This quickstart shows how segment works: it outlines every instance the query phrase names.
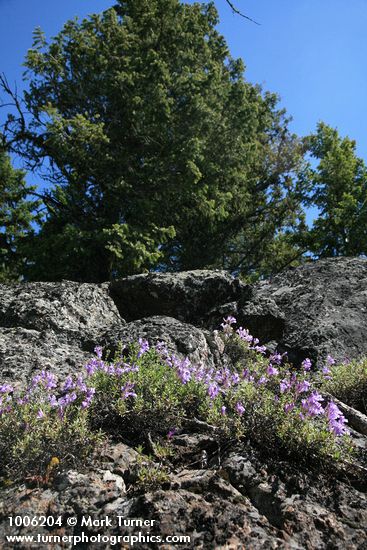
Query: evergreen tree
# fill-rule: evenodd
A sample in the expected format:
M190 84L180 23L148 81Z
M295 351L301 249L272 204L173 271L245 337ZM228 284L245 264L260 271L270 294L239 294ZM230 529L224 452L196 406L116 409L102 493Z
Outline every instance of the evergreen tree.
M70 20L51 43L47 43L41 31L36 31L34 46L28 53L26 61L28 85L24 106L31 117L29 124L21 113L16 121L13 115L7 126L14 148L35 167L44 165L45 157L49 162L48 178L53 184L47 199L48 217L32 244L33 258L28 275L33 278L100 281L148 269L183 269L205 267L226 267L246 272L256 272L277 235L294 228L303 219L293 175L302 157L300 142L288 132L286 115L277 109L277 98L244 81L242 61L232 59L224 39L217 31L217 13L213 5L183 4L176 0L120 0L114 8L79 22Z
M308 194L306 201L306 206L317 206L319 213L306 239L306 244L310 251L318 257L349 256L367 255L367 169L363 160L356 155L356 143L347 137L343 138L339 135L338 131L324 123L320 123L315 134L306 139L311 156L318 160L318 164L316 168L309 167L303 178Z
M23 248L26 238L32 230L32 222L37 220L36 209L39 203L33 200L28 200L27 195L35 189L27 185L24 178L25 175L23 171L14 169L11 164L9 156L5 152L0 150L0 283L18 280L22 274L26 260Z

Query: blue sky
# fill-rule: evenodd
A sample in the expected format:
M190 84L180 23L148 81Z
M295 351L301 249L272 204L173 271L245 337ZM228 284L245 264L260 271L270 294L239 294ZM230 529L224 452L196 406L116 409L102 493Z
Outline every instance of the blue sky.
M233 57L243 57L247 67L246 76L250 81L262 84L265 89L278 93L281 97L281 103L293 118L291 129L302 136L314 130L318 121L323 120L357 141L359 155L367 160L367 72L366 68L367 50L367 0L233 0L239 8L262 24L257 26L233 14L224 0L215 0L221 19L220 30L227 40ZM0 0L0 71L6 74L11 84L16 80L21 90L22 63L26 52L32 43L32 30L39 25L49 37L55 35L66 20L76 16L83 17L90 13L101 11L114 4L113 0Z

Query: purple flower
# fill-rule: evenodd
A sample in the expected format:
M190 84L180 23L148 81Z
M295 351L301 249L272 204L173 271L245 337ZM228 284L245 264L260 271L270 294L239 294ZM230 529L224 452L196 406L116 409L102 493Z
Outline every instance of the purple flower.
M51 395L50 397L49 395L49 402L51 407L55 407L59 404L58 403L57 399L55 395Z
M101 346L97 346L94 348L94 352L100 360L101 358L102 360L102 353L103 351Z
M44 383L44 387L47 389L52 389L56 387L57 387L57 378L53 373L46 371L48 372L43 371L44 373L43 379Z
M42 378L40 374L38 374L34 376L31 381L31 387L32 389L36 386L38 385Z
M236 319L232 316L228 316L227 318L224 318L224 322L221 325L224 334L227 339L228 339L231 334L233 333L233 329L231 325L236 323Z
M128 381L125 385L121 387L122 395L123 399L127 399L129 397L137 397L137 395L136 393L132 391L134 387L135 384L129 381Z
M11 385L7 384L3 384L5 385L0 385L0 393L10 393L14 391L14 389Z
M342 413L335 403L331 401L332 402L329 402L325 409L326 415L329 420L334 420L342 416Z
M238 373L236 372L232 374L232 384L236 385L237 384L240 382L240 378Z
M97 369L98 369L100 363L101 362L96 359L92 358L85 366L85 367L88 376L92 376Z
M185 384L191 379L191 371L188 369L180 369L179 374L180 379L184 385Z
M63 408L67 406L77 399L77 396L75 392L74 392L67 394L58 400L58 403L59 407Z
M237 321L235 317L230 315L223 319L224 321L225 322L221 325L222 327L224 323L228 325L236 324Z
M191 380L192 374L190 367L191 364L189 359L187 357L177 365L177 372L180 379L183 384L185 384L189 381Z
M293 403L286 403L284 406L284 411L287 413L293 410L295 406L295 404Z
M331 370L326 366L325 365L322 369L322 374L323 372L324 378L327 380L329 380L333 377L329 376L331 375Z
M83 400L81 405L83 409L89 407L93 399L95 392L96 391L94 387L91 387L87 389L87 390L85 399Z
M176 355L166 356L165 362L168 366L173 367L179 366L180 362L175 356Z
M326 362L328 366L331 366L335 365L336 361L335 360L332 356L328 355L327 354Z
M257 384L259 385L263 385L267 383L268 381L268 380L265 376L261 376L258 381Z
M29 402L30 396L28 394L23 397L24 398L19 398L17 401L18 404L21 405L27 404Z
M219 393L219 389L217 384L213 383L209 385L208 390L208 394L211 399L214 399Z
M175 434L177 430L176 428L172 428L168 431L167 436L167 437L169 440L172 439Z
M96 391L97 390L93 387L89 387L87 390L86 394L87 398L90 398L94 396Z
M344 424L348 422L347 421L343 415L342 417L337 420L331 421L330 420L329 427L330 430L333 434L337 436L348 435L350 434L350 432Z
M223 405L221 408L221 413L223 416L226 415L226 406Z
M87 391L87 387L85 383L84 378L82 374L79 374L77 378L75 386L78 390L82 392L86 392Z
M245 411L245 407L243 406L241 402L237 402L236 405L236 410L241 417Z
M250 335L248 330L241 327L236 331L236 332L241 339L249 343L251 343L253 339L254 338Z
M312 366L311 360L308 358L306 358L302 363L301 365L304 370L306 371L310 371Z
M249 369L245 368L242 372L242 378L246 380L248 380L250 376L251 373L250 373Z
M285 379L282 379L280 383L280 391L281 393L285 393L287 391L291 388L291 384L289 380Z
M313 391L307 399L303 399L302 402L302 406L303 408L307 413L311 417L320 415L324 413L324 410L320 403L320 402L324 400L322 396L316 391Z
M309 382L306 380L302 380L302 381L297 383L296 386L296 391L298 394L303 393L309 391L309 390L311 386L310 382Z
M348 421L334 402L329 402L325 409L326 416L329 422L329 429L334 435L339 436L345 435L350 433L345 425Z
M74 383L71 375L69 375L65 380L63 385L62 387L62 391L69 391L70 389L74 389L75 385Z
M215 381L220 383L225 387L229 388L232 384L231 380L232 376L230 371L227 367L217 371L214 377Z
M48 371L42 369L41 373L34 376L31 382L31 390L33 390L37 385L41 383L44 388L49 389L55 388L57 385L57 377L52 373Z
M283 357L281 354L277 353L270 355L270 362L279 365L281 365Z
M253 349L257 352L263 354L263 355L266 354L266 350L267 350L266 346L262 345L264 346L258 346L256 345Z
M267 374L270 376L274 376L279 374L279 370L276 368L271 364L270 364L267 369Z
M205 370L202 366L195 371L195 380L198 381L202 381L205 377Z
M148 351L149 351L150 348L149 343L146 339L139 338L139 344L140 348L138 353L138 357L140 357Z
M158 341L155 346L155 349L158 354L164 357L167 357L168 355L168 350L164 342L162 341Z
M45 414L44 413L42 410L43 409L39 409L37 414L37 418L41 419L44 418Z
M115 364L114 366L114 364L110 364L107 366L107 370L106 372L110 375L112 376L116 374Z

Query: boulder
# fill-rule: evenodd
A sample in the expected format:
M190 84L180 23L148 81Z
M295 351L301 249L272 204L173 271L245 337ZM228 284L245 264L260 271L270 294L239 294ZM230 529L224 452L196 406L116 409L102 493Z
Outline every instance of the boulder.
M147 339L152 346L163 341L166 345L167 350L171 353L182 359L188 357L193 364L203 363L210 366L218 363L221 359L220 352L212 335L209 331L203 330L186 323L177 320L171 317L159 316L154 316L127 323L126 325L109 329L101 338L100 343L106 351L110 351L113 355L117 350L120 343L127 344L138 341L139 338Z
M279 352L287 352L290 361L298 365L304 358L309 357L316 363L322 363L328 354L341 361L359 357L367 354L367 259L355 258L336 258L322 260L284 271L271 279L254 285L252 295L239 301L237 315L239 323L247 327L265 344L275 341Z
M24 385L33 373L41 369L49 369L62 378L68 374L80 369L87 360L92 356L94 347L99 342L101 335L109 327L119 326L124 323L105 286L64 281L60 283L35 283L0 285L0 374L1 380L17 385Z
M121 323L121 318L115 305L109 296L106 287L102 285L63 281L59 283L47 282L0 285L0 327L20 327L39 331L52 330L59 335L68 338L73 337L77 339L92 337L116 323Z
M226 271L195 270L177 273L153 273L137 275L110 283L110 293L122 317L128 321L156 315L173 317L181 321L187 322L198 326L202 324L202 317L214 307L239 299L246 287L237 279L232 278Z
M19 387L25 387L30 378L39 371L43 369L52 371L62 380L70 373L79 371L91 356L91 352L85 351L75 343L69 343L62 339L53 331L40 331L17 327L13 328L0 328L0 379L2 383L6 382Z

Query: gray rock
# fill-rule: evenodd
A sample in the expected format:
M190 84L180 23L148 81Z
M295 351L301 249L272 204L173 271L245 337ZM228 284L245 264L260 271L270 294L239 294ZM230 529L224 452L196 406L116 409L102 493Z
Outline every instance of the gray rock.
M115 305L109 296L106 288L101 285L63 281L59 283L51 283L45 282L4 285L0 285L0 327L19 327L41 331L47 331L52 330L60 336L67 338L86 339L94 336L114 324L123 322Z
M303 474L301 476L295 469L293 476L289 469L284 471L281 464L263 464L253 455L252 457L239 455L233 452L223 461L222 472L227 475L231 485L247 497L253 507L252 518L265 516L271 525L284 535L287 542L284 547L291 548L335 548L339 549L348 548L359 549L367 544L367 533L365 527L367 519L366 502L366 494L350 485L339 480L327 481L321 477L317 478ZM255 542L254 548L258 548Z
M170 481L165 488L157 488L134 494L135 480L131 473L141 462L136 451L121 443L111 444L100 454L99 459L80 470L67 470L57 476L49 487L28 488L24 486L0 487L0 540L5 541L5 535L33 534L37 531L19 527L9 527L9 516L22 515L63 517L63 526L37 529L42 535L79 535L82 516L96 522L85 530L91 536L103 531L104 536L135 534L137 527L117 526L116 516L154 521L154 526L145 530L158 536L184 535L192 537L190 542L179 546L185 549L200 548L250 548L256 550L271 548L294 550L319 548L325 550L329 548L358 550L366 547L367 500L365 492L339 480L316 479L303 472L301 476L295 468L286 470L271 460L265 463L250 448L248 455L230 451L219 469L181 467L170 475ZM66 520L68 516L77 517L79 523L75 528L67 525ZM198 442L193 433L189 442L194 452ZM97 525L107 517L112 519L112 526ZM104 543L95 544L96 548L110 548ZM148 546L142 542L135 545L140 550ZM20 548L33 548L25 545Z
M204 363L211 366L219 362L221 358L218 348L213 337L208 331L202 330L191 325L170 317L157 316L147 318L131 322L118 328L108 330L101 339L101 344L106 350L110 350L113 354L118 348L119 343L127 343L136 342L140 337L147 339L151 345L164 341L169 352L181 358L188 357L193 364Z
M50 370L62 379L69 374L80 370L92 354L78 347L76 343L70 344L63 339L59 339L57 334L51 330L42 332L20 327L16 328L0 328L0 380L16 386L24 386L34 374L42 369Z
M336 258L319 261L285 271L268 281L261 282L253 287L253 297L241 299L238 308L238 321L246 326L265 344L270 340L277 342L279 351L286 351L292 363L298 364L307 356L317 363L322 363L328 353L340 361L367 355L367 259L355 258Z
M280 341L284 335L285 325L285 315L279 308L274 300L268 297L264 297L260 294L253 294L251 301L241 300L237 309L237 317L238 323L249 330L251 334L256 336L260 335L262 341L267 343L271 341Z
M111 295L122 317L129 321L151 316L169 316L196 325L200 325L205 314L218 305L238 300L245 287L239 280L234 279L225 271L196 270L177 273L152 273L133 276L110 283L110 289Z
M108 293L107 286L64 281L60 283L35 283L0 285L0 375L2 380L11 382L16 385L24 385L34 372L43 369L49 369L62 378L68 374L81 369L84 363L92 356L94 347L108 327L121 326L124 322Z

